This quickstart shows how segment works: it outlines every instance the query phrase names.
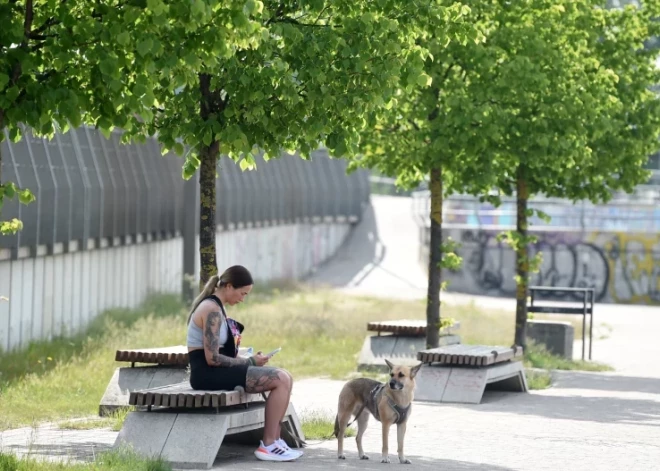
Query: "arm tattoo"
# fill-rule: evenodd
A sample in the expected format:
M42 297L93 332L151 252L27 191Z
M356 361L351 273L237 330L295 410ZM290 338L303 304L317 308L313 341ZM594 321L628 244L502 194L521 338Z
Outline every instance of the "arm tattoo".
M226 367L235 365L244 364L248 362L247 358L235 358L220 354L219 351L220 347L219 342L219 337L220 329L224 327L224 319L219 311L213 311L208 314L205 326L204 337L204 346L208 364L212 366Z
M251 393L258 393L271 390L275 388L277 382L280 380L279 375L279 371L277 368L269 367L249 367L247 372L246 381L246 392Z

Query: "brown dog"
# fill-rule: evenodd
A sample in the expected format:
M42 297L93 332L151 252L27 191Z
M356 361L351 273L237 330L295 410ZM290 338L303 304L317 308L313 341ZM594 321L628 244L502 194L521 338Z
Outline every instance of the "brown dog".
M386 384L367 378L359 378L348 381L341 390L338 401L338 413L336 417L334 433L338 439L338 459L346 459L343 450L343 442L345 430L352 416L356 417L358 428L356 440L360 459L370 459L363 453L362 442L362 437L367 427L370 414L382 423L382 463L389 463L388 448L389 429L391 425L397 424L397 431L398 455L400 463L405 464L411 463L404 455L403 445L406 428L414 395L415 377L421 367L421 363L413 367L403 366L396 366L385 360L390 370L390 380Z

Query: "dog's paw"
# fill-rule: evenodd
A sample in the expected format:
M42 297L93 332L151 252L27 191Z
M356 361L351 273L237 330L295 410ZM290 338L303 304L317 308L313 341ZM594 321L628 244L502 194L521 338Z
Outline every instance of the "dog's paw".
M346 458L345 455L341 454L343 455L338 455L338 459L343 460L347 459Z
M369 456L365 454L364 454L359 458L362 460L369 460Z
M400 464L412 464L412 462L408 459L404 457L399 457Z
M390 463L390 461L389 457L385 456L387 457L382 457L381 462L382 463Z

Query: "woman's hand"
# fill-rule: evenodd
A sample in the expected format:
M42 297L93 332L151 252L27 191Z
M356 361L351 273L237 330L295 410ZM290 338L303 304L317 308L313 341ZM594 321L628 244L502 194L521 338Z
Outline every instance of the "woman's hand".
M268 363L270 357L263 355L261 351L258 351L253 357L255 362L255 366L261 367Z

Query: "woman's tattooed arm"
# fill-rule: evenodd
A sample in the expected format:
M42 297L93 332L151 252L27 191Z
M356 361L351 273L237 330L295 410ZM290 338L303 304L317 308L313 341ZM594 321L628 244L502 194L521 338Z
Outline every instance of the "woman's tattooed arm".
M224 324L224 320L221 313L217 311L213 311L208 314L205 324L204 335L204 348L207 363L212 366L226 367L241 364L245 364L250 361L246 358L235 358L220 354L219 333Z

